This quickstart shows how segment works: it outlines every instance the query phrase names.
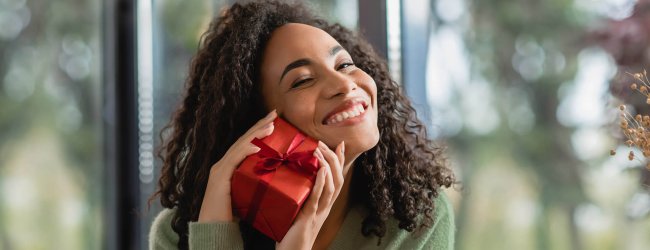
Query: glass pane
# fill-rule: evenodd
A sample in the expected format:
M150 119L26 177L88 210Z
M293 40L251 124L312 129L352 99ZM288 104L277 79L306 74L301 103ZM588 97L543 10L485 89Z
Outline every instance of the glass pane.
M153 171L142 171L142 155L147 154L153 156L157 152L153 151L160 146L159 135L160 131L170 121L172 112L177 108L181 101L185 78L188 72L190 60L197 48L201 34L206 30L213 15L225 5L226 0L163 0L161 1L151 1L152 28L153 28L151 44L143 44L139 41L140 49L150 49L152 53L152 85L153 109L151 113L153 117L153 123L152 132L148 134L154 142L155 147L142 146L148 142L141 142L140 148L141 160L140 178L141 184L141 207L147 208L149 205L148 200L157 188L157 181L159 177L161 167L158 157L153 158ZM148 234L152 221L161 209L160 203L158 199L152 201L149 209L142 218L140 244L141 249L148 249ZM147 115L143 116L143 109L140 107L140 124L145 124L142 119L149 119ZM141 91L140 96L140 106L145 105L143 96Z
M449 142L452 164L461 181L462 191L454 194L458 227L456 249L646 249L650 244L649 214L650 206L647 185L648 170L628 162L626 150L611 158L608 152L619 144L615 136L617 111L609 91L616 69L616 63L608 52L585 39L608 18L619 20L629 16L636 1L541 1L533 3L527 1L439 0L431 2L430 34L428 40L428 56L426 70L416 73L427 77L427 84L421 88L426 94L432 113L433 135ZM624 29L625 38L646 37L639 29Z
M0 249L101 249L103 240L103 184L101 93L101 12L99 0L85 1L62 0L50 1L3 0L0 4Z
M318 12L318 14L330 21L339 23L349 28L355 30L358 26L358 1L354 0L307 0L307 5L311 7Z

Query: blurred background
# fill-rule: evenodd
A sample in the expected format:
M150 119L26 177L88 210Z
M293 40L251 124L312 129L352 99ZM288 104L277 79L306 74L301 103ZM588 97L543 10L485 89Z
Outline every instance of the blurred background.
M619 103L630 103L631 112L650 113L644 99L638 99L626 88L633 80L624 73L650 69L650 0L517 0L304 0L327 19L360 31L388 61L392 74L410 96L429 129L430 137L447 144L450 162L461 183L447 192L454 203L457 226L456 249L650 249L650 172L641 161L628 161L617 124ZM212 17L235 0L0 0L0 249L147 249L147 235L152 219L161 208L156 200L148 207L148 198L154 192L160 164L154 153L160 142L159 131L169 120L180 99L190 59ZM617 149L618 155L609 156L610 149Z

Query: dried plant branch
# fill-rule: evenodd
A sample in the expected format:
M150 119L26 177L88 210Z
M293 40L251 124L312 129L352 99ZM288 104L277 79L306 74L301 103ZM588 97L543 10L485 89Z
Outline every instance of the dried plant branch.
M642 153L644 158L643 162L639 157L635 155L633 150L629 150L628 157L629 161L637 160L642 163L646 162L646 168L650 170L650 163L646 160L650 155L650 116L638 114L634 115L628 112L625 105L620 105L619 109L621 113L620 127L626 139L625 143L630 147L639 149ZM633 73L625 72L636 79L639 83L634 83L630 85L630 88L640 93L646 97L646 103L650 105L650 80L648 80L646 69L641 73ZM616 155L616 151L611 149L610 155ZM638 87L640 83L643 86Z

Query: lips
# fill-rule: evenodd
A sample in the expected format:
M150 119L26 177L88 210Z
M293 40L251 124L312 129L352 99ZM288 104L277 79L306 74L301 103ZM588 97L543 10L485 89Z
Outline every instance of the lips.
M356 98L345 101L340 105L336 108L329 112L322 121L323 124L327 125L343 121L349 118L355 117L365 113L368 106L368 101L361 98Z

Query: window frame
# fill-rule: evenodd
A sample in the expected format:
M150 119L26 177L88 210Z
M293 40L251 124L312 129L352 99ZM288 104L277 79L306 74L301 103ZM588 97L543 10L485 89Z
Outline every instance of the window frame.
M102 46L103 114L104 138L105 188L105 199L106 205L104 221L104 241L103 245L105 249L137 249L140 241L140 221L137 216L137 212L141 210L139 206L140 193L138 176L137 101L137 83L136 79L137 69L136 45L137 40L136 31L136 8L137 0L108 0L103 2Z

